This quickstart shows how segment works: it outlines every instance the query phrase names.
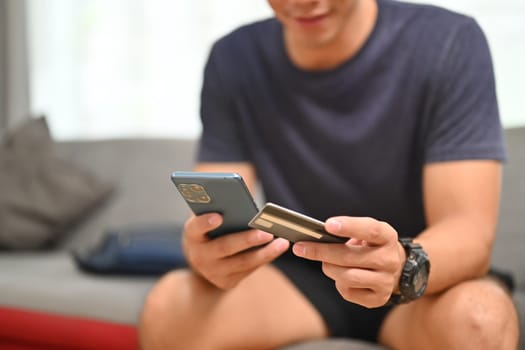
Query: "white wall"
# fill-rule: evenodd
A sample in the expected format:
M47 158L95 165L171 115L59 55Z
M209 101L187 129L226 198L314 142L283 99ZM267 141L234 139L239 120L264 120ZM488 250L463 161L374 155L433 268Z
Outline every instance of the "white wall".
M198 116L199 96L203 66L211 44L215 39L241 24L272 15L265 0L86 0L82 1L60 0L28 0L30 30L32 111L48 115L54 136L59 139L120 137L135 136L196 137L200 131ZM522 104L521 87L525 80L525 13L525 0L435 0L431 2L475 16L487 34L493 53L502 118L506 126L525 125L525 112Z

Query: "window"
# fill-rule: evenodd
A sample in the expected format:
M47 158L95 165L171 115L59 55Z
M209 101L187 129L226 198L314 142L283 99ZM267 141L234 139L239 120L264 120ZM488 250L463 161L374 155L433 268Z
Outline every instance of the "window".
M60 139L146 136L151 137L196 137L200 131L198 115L202 70L211 45L214 40L241 24L264 18L273 14L265 0L250 1L242 0L111 0L85 0L81 1L59 0L28 0L28 16L30 39L31 108L34 113L43 113L48 116L54 136ZM473 15L485 30L493 53L501 112L505 126L525 124L525 114L522 109L520 92L525 76L525 45L523 41L525 34L525 2L521 0L436 0L432 3Z
M214 40L241 24L269 16L271 12L265 1L225 0L221 1L205 0L114 0L110 1L100 0L72 1L68 0L28 0L30 32L32 111L47 114L54 137L61 139L143 136L174 137L195 137L200 131L198 112L202 73L209 50Z

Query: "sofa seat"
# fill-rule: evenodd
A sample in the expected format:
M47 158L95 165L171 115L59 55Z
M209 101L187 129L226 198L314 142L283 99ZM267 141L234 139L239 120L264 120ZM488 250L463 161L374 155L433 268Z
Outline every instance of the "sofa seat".
M0 349L16 344L41 349L138 349L135 325L143 299L156 279L152 277L108 277L85 274L78 271L67 251L37 254L0 254L0 263L2 274L0 280L1 301L0 312Z

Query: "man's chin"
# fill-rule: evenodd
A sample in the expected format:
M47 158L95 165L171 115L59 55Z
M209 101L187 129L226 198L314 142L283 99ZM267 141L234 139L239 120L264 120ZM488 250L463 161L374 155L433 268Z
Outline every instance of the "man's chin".
M302 35L297 37L297 43L305 48L314 49L320 49L329 46L335 41L335 36L331 33L317 33L319 34L314 34Z

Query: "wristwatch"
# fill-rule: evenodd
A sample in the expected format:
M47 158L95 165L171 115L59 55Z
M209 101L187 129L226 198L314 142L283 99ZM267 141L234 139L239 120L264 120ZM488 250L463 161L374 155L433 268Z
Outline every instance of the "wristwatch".
M413 242L412 238L399 238L399 241L405 250L407 258L399 280L399 294L392 294L388 304L396 304L407 303L420 297L421 297L426 289L430 270L430 262L428 256L420 244Z

